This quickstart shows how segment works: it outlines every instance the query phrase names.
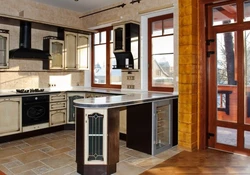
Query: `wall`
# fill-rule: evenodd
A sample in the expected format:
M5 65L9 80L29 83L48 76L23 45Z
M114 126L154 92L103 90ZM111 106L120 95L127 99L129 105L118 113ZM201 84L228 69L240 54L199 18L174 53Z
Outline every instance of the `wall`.
M117 8L103 12L97 14L82 18L84 28L93 29L106 27L119 22L126 21L134 21L141 22L141 18L144 14L159 10L165 9L173 6L174 4L177 8L177 0L154 0L152 4L152 0L144 0L139 3L130 4L131 0L126 0L122 1L127 5L123 8ZM147 90L147 83L144 82L147 81L147 69L148 67L147 58L141 51L141 70L138 72L132 72L131 76L134 76L134 81L126 78L131 75L126 72L122 72L122 89L128 89L128 85L136 89L140 89ZM122 3L118 3L111 6L110 7L121 4ZM177 89L177 84L175 84L175 88ZM92 12L98 11L102 9L99 9ZM140 44L142 49L143 43ZM145 29L141 28L141 32ZM146 39L144 42L147 43ZM109 8L107 7L103 9L104 9ZM175 37L178 38L178 36Z
M0 90L12 89L21 88L48 88L50 84L54 84L58 87L63 87L80 85L84 85L84 71L78 72L63 71L65 72L46 71L42 70L42 62L38 60L34 60L28 59L23 60L11 59L10 62L10 69L1 69L0 76ZM73 28L82 28L83 22L79 18L82 14L72 11L34 2L29 0L18 0L20 1L12 0L0 0L1 5L0 8L1 14L3 14L15 16L19 16L19 12L23 12L25 18L53 23L57 25L69 26ZM31 41L32 48L41 49L43 48L42 43L44 36L57 36L57 27L51 27L39 24L32 23L32 43ZM0 28L9 30L10 36L10 49L14 49L19 47L19 21L4 18L0 18Z

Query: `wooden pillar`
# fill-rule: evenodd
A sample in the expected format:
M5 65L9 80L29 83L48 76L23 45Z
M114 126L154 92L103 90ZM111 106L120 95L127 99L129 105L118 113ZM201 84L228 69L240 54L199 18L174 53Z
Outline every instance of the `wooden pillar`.
M197 133L198 101L198 39L198 13L197 15L198 7L197 0L179 0L179 89L178 112L178 119L179 117L178 126L178 145L183 148L191 151L197 149L197 137L198 131Z

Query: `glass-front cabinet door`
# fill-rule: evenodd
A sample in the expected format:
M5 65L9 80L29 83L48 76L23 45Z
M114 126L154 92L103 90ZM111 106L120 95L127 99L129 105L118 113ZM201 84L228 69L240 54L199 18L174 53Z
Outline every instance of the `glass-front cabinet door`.
M87 35L82 34L78 34L77 47L78 64L78 69L85 70L89 69L89 64L88 60L89 54L89 36Z
M153 103L153 143L152 141L153 145L152 148L154 149L152 151L154 156L155 155L163 151L171 147L172 147L173 143L172 142L173 138L172 127L173 120L172 119L172 104L171 100L165 100L163 101L158 101Z
M76 69L77 67L77 33L69 32L65 32L65 38L64 36L65 40L65 69Z
M64 52L64 41L62 40L50 40L50 53L51 57L50 64L50 69L63 69L64 65L64 60L63 62L64 55L63 50Z
M0 68L8 68L9 52L9 35L8 30L1 30L0 28Z

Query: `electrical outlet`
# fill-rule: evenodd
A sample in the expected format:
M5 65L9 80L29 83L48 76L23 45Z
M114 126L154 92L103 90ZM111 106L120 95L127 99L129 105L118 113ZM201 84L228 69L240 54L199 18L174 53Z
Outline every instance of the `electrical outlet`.
M133 85L127 85L127 89L134 89L136 87Z
M135 79L134 76L127 76L127 80L134 80Z

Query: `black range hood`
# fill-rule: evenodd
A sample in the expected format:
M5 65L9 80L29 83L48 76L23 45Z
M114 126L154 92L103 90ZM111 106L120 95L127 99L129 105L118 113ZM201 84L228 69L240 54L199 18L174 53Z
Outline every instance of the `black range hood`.
M50 55L50 54L42 50L36 49L32 49L31 46L31 22L24 21L20 21L20 33L19 44L19 48L11 50L10 49L9 56L11 59L15 59L28 58L37 59L48 59Z

